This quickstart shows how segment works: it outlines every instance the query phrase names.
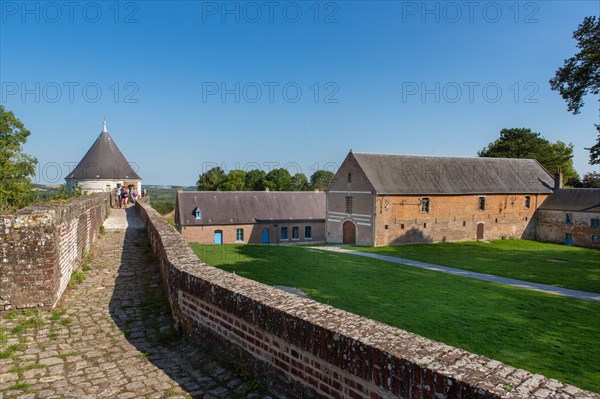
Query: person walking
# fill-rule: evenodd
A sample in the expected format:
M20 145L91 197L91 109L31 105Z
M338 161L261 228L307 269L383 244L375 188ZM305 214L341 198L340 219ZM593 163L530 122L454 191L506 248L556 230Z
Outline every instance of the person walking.
M122 194L124 206L124 208L127 208L129 196L130 196L129 189L127 188L125 188L124 193L124 195Z
M119 208L121 208L123 207L125 203L125 199L126 191L125 187L121 187L120 194L120 203Z

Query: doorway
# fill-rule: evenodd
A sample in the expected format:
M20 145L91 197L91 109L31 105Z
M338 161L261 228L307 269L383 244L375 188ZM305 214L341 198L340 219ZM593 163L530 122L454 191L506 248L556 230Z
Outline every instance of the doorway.
M477 240L483 240L484 238L484 223L478 223L477 226Z
M354 245L356 242L356 227L353 222L347 221L343 224L343 243L345 244L349 244Z
M263 229L261 233L261 243L264 244L269 244L269 229Z
M221 230L216 230L214 233L214 244L222 244L222 234L223 234Z

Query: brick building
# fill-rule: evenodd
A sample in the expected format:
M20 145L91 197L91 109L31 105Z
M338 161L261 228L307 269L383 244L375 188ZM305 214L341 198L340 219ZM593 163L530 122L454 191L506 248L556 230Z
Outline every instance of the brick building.
M350 151L327 189L327 205L326 240L332 242L341 242L372 246L451 241L467 241L508 237L535 239L535 222L536 210L553 190L555 180L537 161L528 159L437 157L354 153Z
M178 230L188 242L221 244L222 243L282 243L321 242L325 240L325 192L276 192L260 191L238 192L198 191L180 191L177 193L174 219Z
M600 188L559 188L538 208L536 235L538 240L594 248L600 248Z
M103 130L96 140L75 168L66 178L66 185L69 192L72 192L76 184L82 192L86 193L107 192L111 191L119 186L123 186L136 189L141 193L141 178L132 167L120 150L107 130L106 121L104 121Z

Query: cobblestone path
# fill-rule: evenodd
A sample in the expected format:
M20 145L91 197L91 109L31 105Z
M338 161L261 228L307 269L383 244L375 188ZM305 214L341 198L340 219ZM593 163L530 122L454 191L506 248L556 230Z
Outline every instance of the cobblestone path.
M72 280L83 280L70 286L55 310L16 311L0 315L0 399L19 398L229 398L265 398L265 393L256 381L240 375L244 368L223 364L204 349L182 339L173 331L168 303L163 293L158 266L152 254L144 231L133 209L113 210L105 225L115 227L107 230L96 243L91 259L84 262L84 272L76 273Z

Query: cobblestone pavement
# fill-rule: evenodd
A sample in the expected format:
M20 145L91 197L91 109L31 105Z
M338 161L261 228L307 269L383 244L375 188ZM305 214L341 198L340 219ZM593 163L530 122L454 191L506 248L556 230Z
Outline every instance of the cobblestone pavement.
M130 226L125 229L107 229L104 235L97 241L92 257L84 262L83 272L76 273L69 288L55 310L16 311L0 315L0 399L27 398L238 398L256 399L265 398L265 392L257 381L248 376L242 377L244 367L225 365L204 349L182 339L173 331L168 303L163 293L158 266L152 254L145 235L133 210L112 210L107 224ZM109 220L117 218L126 218L127 222L119 221Z

